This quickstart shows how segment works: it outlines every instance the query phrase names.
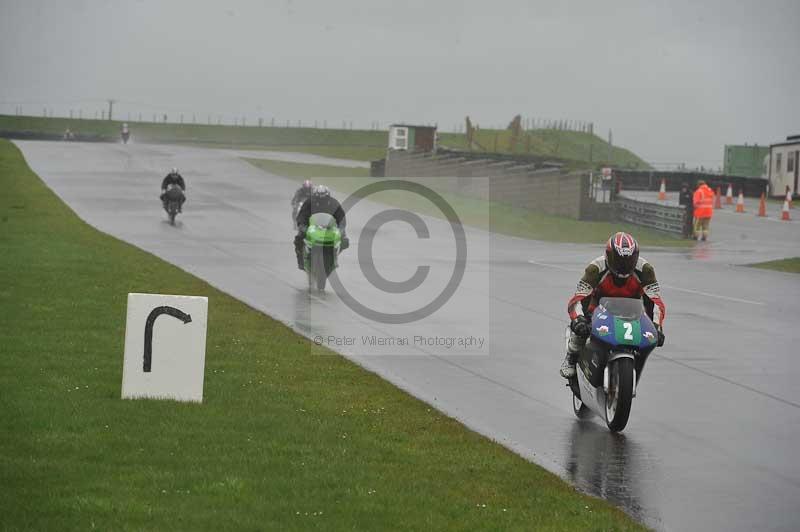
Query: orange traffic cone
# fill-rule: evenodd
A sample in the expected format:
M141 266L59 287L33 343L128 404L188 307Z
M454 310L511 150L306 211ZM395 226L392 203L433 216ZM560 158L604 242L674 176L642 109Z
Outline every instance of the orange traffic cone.
M733 203L733 195L732 186L733 185L729 184L726 195L726 202L725 200L726 205L732 205Z
M785 200L782 210L781 220L786 221L791 221L789 209L789 204L788 200Z
M740 189L740 193L738 197L735 212L739 213L743 213L745 212L744 205L744 198L743 193Z
M760 200L758 215L760 217L766 217L766 208L765 193L762 192L762 194Z
M660 201L664 201L667 199L666 194L666 184L665 179L662 178L660 188L658 195L658 200Z
M714 209L720 209L722 208L721 201L721 187L717 187L715 198Z

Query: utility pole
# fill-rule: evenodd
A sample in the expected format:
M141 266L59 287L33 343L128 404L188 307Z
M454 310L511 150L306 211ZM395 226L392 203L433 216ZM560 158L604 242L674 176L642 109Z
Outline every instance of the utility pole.
M109 99L108 102L109 106L108 115L108 120L112 120L113 106L113 105L116 101L112 99Z
M608 155L607 159L609 164L613 163L612 162L612 146L613 140L612 133L611 129L609 129L608 140Z

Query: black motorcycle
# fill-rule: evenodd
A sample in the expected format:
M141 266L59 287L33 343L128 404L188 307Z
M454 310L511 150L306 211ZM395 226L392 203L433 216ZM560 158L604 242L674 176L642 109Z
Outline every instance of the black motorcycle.
M161 197L166 212L167 212L169 219L169 223L174 226L175 224L175 219L178 213L181 212L181 207L185 199L183 192L178 185L170 185L168 189Z

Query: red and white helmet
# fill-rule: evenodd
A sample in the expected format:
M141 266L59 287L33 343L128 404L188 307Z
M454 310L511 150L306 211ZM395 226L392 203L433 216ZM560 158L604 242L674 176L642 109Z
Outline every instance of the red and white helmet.
M633 273L639 258L639 246L637 242L630 234L623 232L617 232L609 238L606 248L606 264L608 268L614 276L622 278L627 278Z

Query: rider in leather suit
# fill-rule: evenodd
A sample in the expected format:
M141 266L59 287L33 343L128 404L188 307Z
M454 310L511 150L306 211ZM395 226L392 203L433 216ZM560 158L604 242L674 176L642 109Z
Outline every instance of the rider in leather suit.
M571 332L566 356L560 370L562 377L569 379L575 375L575 364L581 350L585 345L591 330L591 315L602 297L621 297L643 299L645 310L655 325L659 336L657 346L662 346L665 338L662 328L665 315L665 307L653 266L639 255L639 245L631 235L623 232L617 232L608 239L605 254L590 262L578 284L575 293L568 303L568 312L571 320L570 327Z

